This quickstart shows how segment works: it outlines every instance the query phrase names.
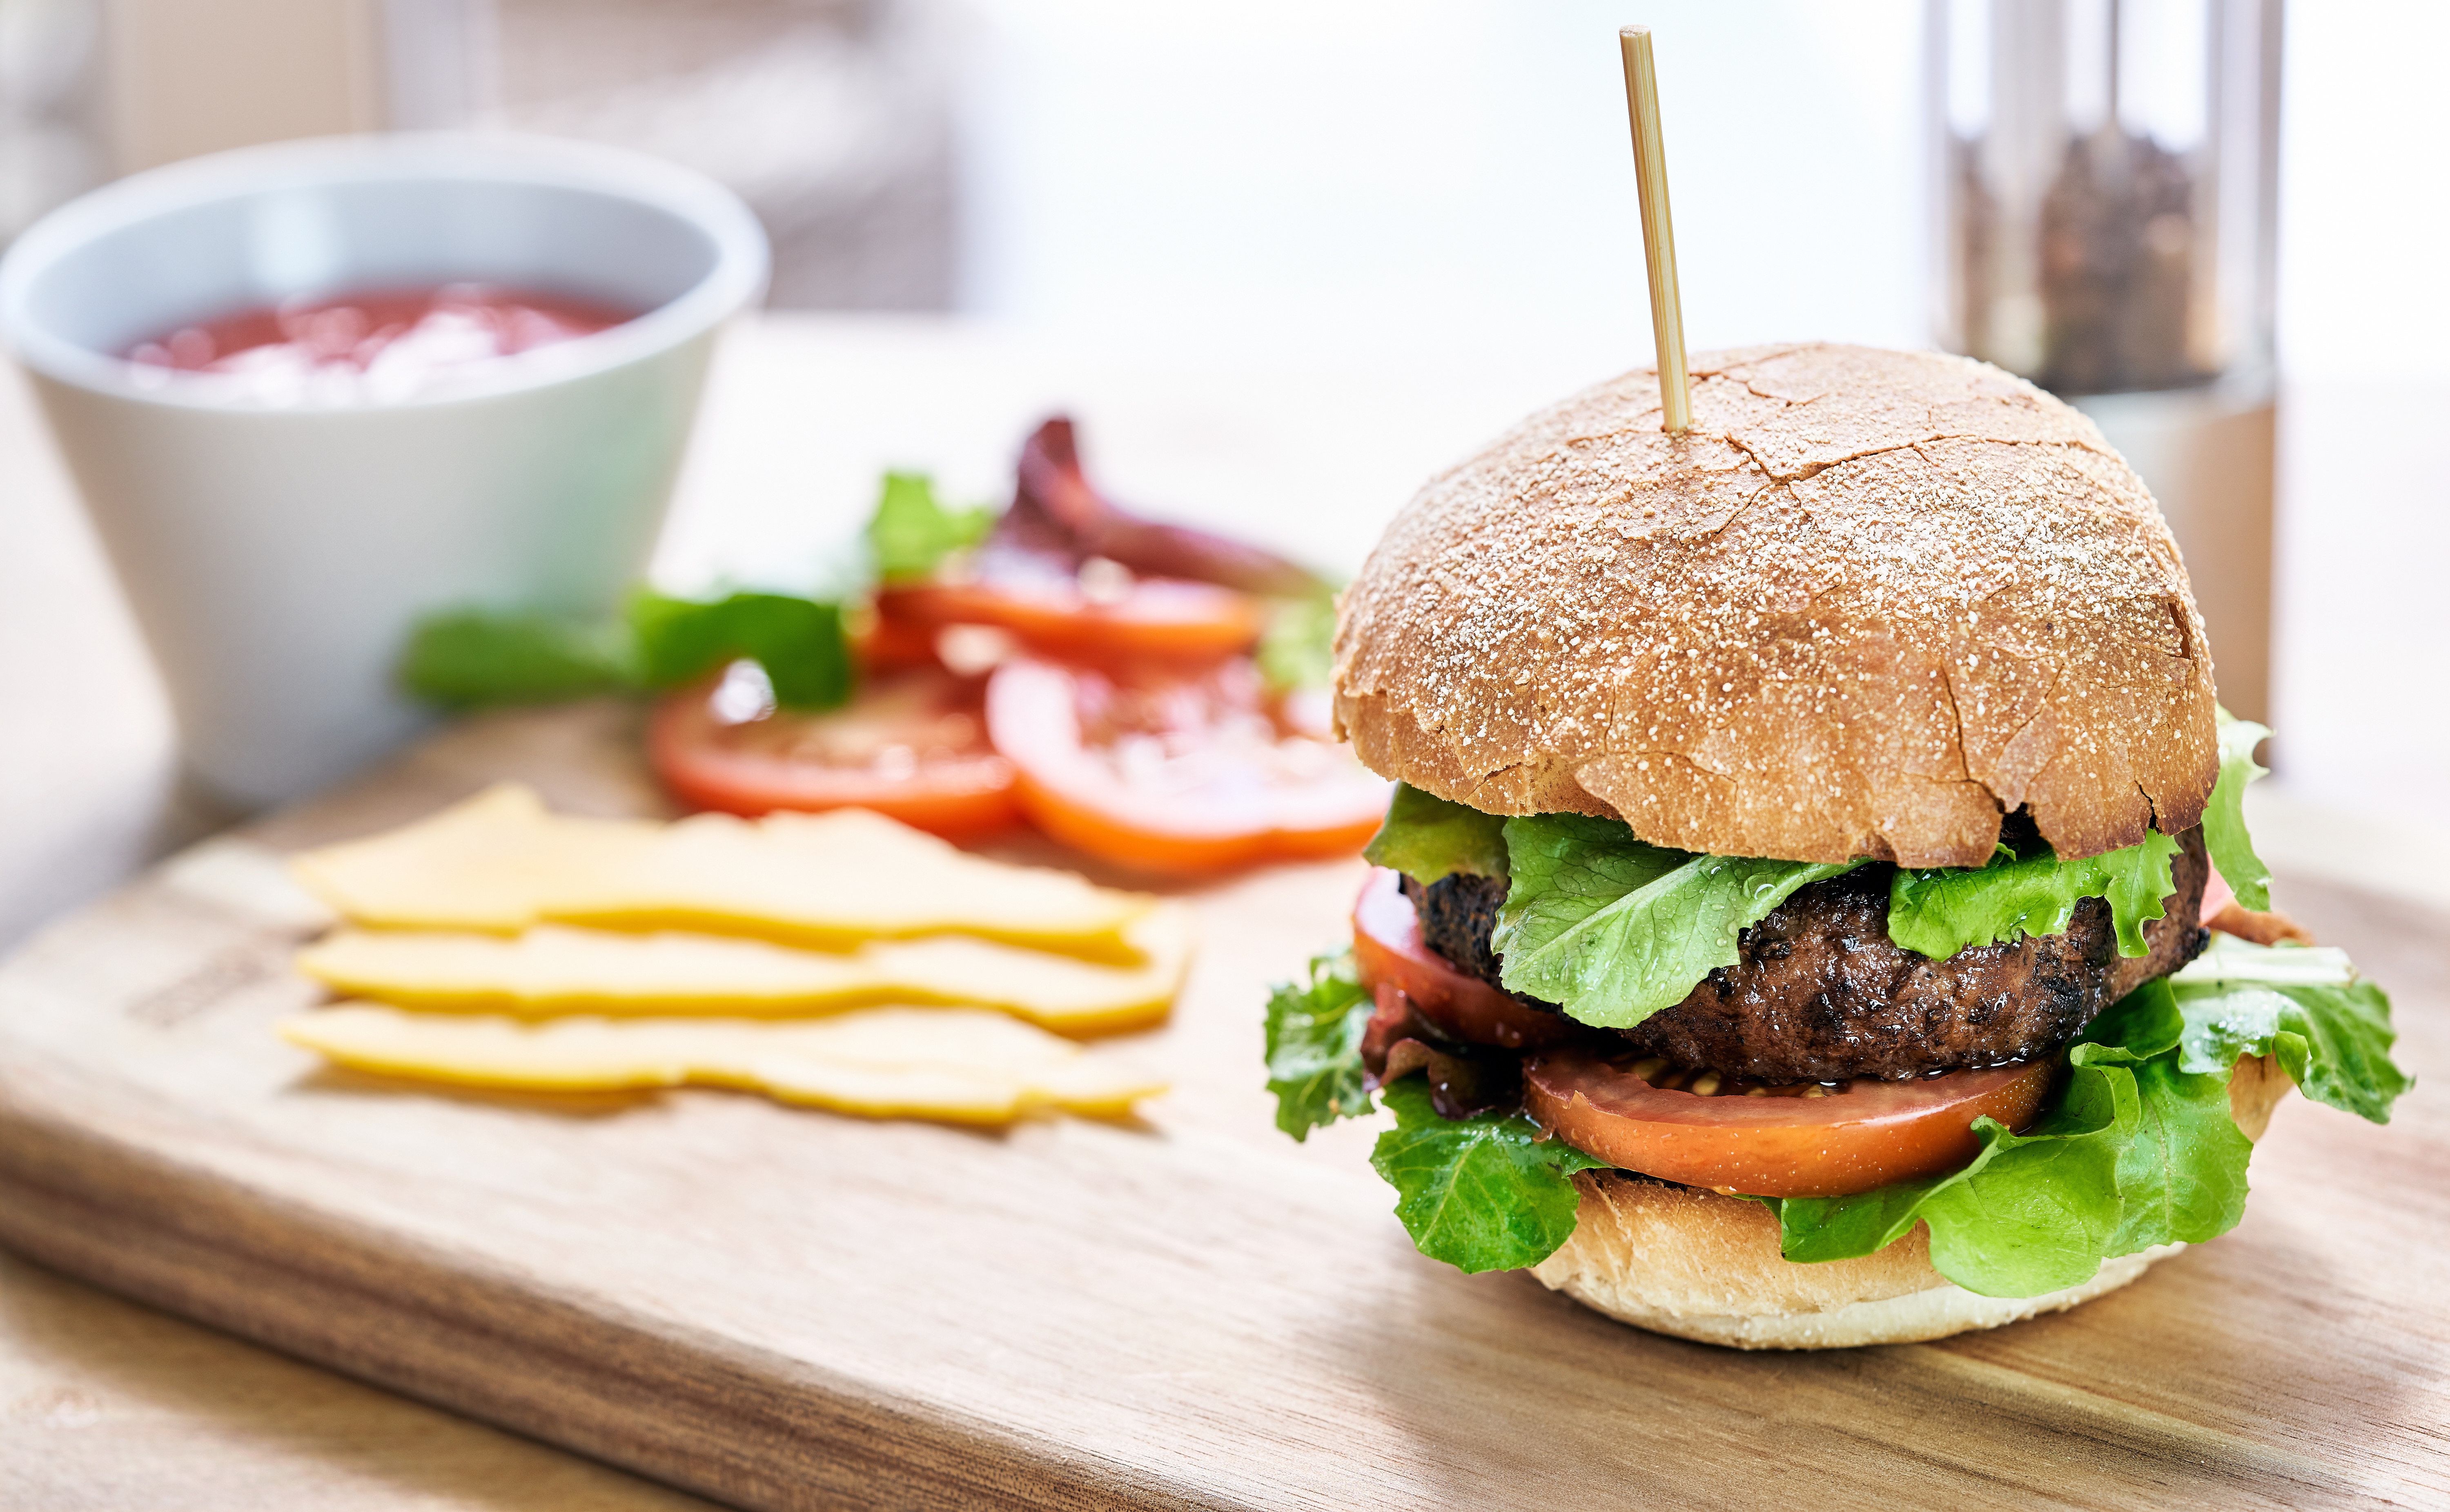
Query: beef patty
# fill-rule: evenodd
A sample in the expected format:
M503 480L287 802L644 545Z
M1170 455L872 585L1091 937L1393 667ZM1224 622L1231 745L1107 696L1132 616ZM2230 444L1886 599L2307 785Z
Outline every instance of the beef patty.
M2080 902L2065 934L1969 949L1936 961L1891 943L1885 923L1894 866L1876 863L1800 889L1740 937L1740 960L1712 972L1683 1001L1620 1034L1637 1049L1686 1065L1772 1083L1871 1077L1900 1079L1937 1070L2006 1064L2049 1053L2079 1032L2096 1014L2134 988L2176 970L2200 952L2207 936L2197 921L2208 867L2199 828L2183 835L2167 918L2146 922L2147 956L2120 958L2107 902L2097 898ZM1489 936L1507 886L1505 881L1454 875L1426 888L1406 879L1429 944L1459 968L1502 987Z

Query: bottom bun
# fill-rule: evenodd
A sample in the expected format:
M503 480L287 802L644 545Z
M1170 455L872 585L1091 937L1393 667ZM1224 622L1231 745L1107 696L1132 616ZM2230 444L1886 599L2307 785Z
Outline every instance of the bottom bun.
M1982 1296L1947 1281L1930 1264L1928 1230L1922 1226L1871 1256L1806 1264L1786 1261L1779 1253L1778 1220L1758 1202L1608 1171L1577 1175L1581 1203L1576 1231L1564 1246L1532 1270L1542 1283L1616 1319L1662 1333L1740 1348L1825 1348L1929 1340L2063 1309L2133 1281L2152 1263L2186 1247L2172 1244L2110 1260L2083 1284L2030 1298ZM2270 1058L2239 1061L2231 1078L2232 1115L2250 1138L2259 1138L2290 1082Z

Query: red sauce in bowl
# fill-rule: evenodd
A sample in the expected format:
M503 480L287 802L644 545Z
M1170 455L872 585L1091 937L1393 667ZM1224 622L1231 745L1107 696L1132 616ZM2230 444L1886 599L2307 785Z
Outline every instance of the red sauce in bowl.
M134 348L127 357L146 376L166 381L175 374L209 376L222 388L269 403L368 401L406 397L473 365L582 338L623 323L632 316L613 308L566 297L471 283L456 283L429 289L374 291L266 306L180 328Z

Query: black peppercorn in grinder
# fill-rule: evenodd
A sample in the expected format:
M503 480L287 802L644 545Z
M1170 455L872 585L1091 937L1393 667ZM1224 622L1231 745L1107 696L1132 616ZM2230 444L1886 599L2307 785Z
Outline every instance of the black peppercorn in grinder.
M1926 0L1939 343L2012 370L2084 408L2153 490L2183 551L2212 645L2222 701L2242 717L2265 718L2268 692L2274 428L2272 339L2281 0Z

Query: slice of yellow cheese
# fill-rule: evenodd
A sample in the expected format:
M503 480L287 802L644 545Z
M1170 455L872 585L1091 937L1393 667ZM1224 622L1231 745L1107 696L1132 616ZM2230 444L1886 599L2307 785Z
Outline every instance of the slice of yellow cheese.
M544 921L623 929L690 929L845 950L865 940L955 933L1122 962L1139 962L1127 932L1157 901L1147 895L1099 887L1071 873L995 863L866 810L774 814L756 821L706 813L671 824L555 816L525 786L505 784L404 828L294 857L293 872L306 888L353 921L378 927L513 933Z
M877 1117L915 1117L993 1125L1055 1108L1096 1116L1122 1116L1137 1101L1164 1092L1165 1083L1127 1064L1002 1015L985 1011L897 1007L862 1010L816 1020L559 1018L539 1023L496 1017L421 1014L369 1003L345 1003L287 1019L279 1026L283 1037L338 1063L364 1071L455 1084L557 1092L641 1089L694 1083L759 1091L785 1101Z
M1187 906L1169 901L1139 917L1124 937L1145 959L1138 966L1115 966L960 935L874 941L846 953L822 952L743 939L683 933L629 934L543 925L515 936L340 929L301 952L299 971L340 993L415 1008L537 1016L561 1014L771 1016L818 1013L881 1002L963 1004L995 1008L1066 1034L1105 1034L1150 1027L1165 1019L1187 972L1194 944L1194 921Z

